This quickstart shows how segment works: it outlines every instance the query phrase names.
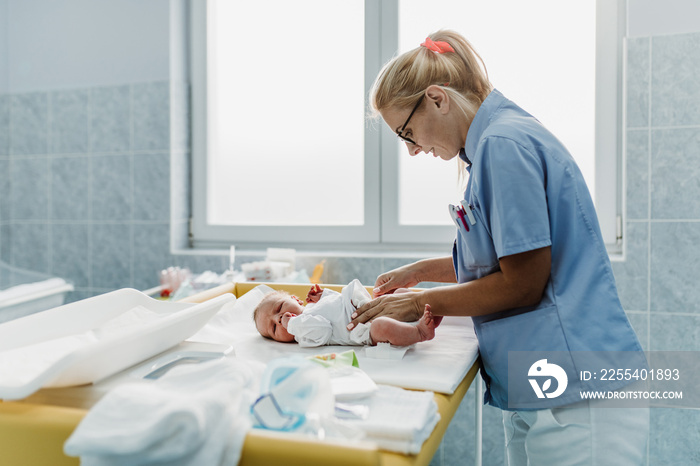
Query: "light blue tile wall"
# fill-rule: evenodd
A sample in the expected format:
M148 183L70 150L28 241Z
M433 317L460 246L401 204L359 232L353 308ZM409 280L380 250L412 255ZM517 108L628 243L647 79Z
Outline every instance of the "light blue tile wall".
M700 83L697 78L700 67L700 33L637 38L628 41L627 93L626 211L625 261L613 263L622 302L645 349L700 351L700 250L697 246L700 240ZM652 412L648 464L697 464L700 460L699 430L700 410L653 408Z
M9 130L10 135L9 154L17 156L46 154L48 145L48 93L30 93L14 95L10 95L10 107Z
M10 188L10 177L9 172L10 168L9 159L9 95L0 94L0 261L4 258L9 251L4 245L3 238L8 235L7 228L7 224L11 207L9 196Z
M9 122L9 103L10 99L8 95L0 94L0 156L7 156L9 153L9 131L10 127Z
M51 273L61 277L69 277L78 290L88 290L91 284L90 273L90 252L88 247L90 235L90 225L84 222L66 223L54 222L51 227L51 234L49 242Z
M654 37L650 38L651 48L651 89L650 93L652 102L651 109L651 124L655 127L667 127L691 125L697 126L700 120L700 82L697 78L700 72L700 34L695 33Z
M626 190L627 206L627 219L632 220L649 219L649 162L650 158L649 143L650 135L648 130L630 129L627 132L627 149L626 156L627 186Z
M89 92L85 90L70 90L51 93L49 119L49 153L56 154L87 154L88 142L88 106Z
M170 155L166 152L153 152L155 153L142 154L134 158L133 165L133 196L134 200L133 213L134 219L140 221L151 221L168 222L170 218L170 199L169 195L170 177Z
M122 287L149 288L157 285L157 271L171 265L192 266L196 271L224 269L225 257L196 258L170 255L171 193L171 157L179 180L173 196L181 206L179 218L189 217L189 163L189 138L184 125L189 121L186 109L187 85L178 85L174 102L183 114L175 118L179 134L170 134L171 82L159 81L92 88L0 95L0 258L13 265L65 277L74 283L77 291L68 299L78 299ZM172 157L171 136L176 143L177 156Z
M94 153L111 153L132 150L131 111L132 106L131 91L131 86L122 86L91 89L89 119L90 128L89 137L89 148Z
M228 266L226 256L172 256L170 250L171 226L176 244L186 245L186 220L189 215L189 151L187 85L181 83L151 82L97 88L0 95L0 258L12 264L65 277L77 285L73 300L120 287L148 288L156 284L157 271L170 265L187 266L196 271L222 270ZM628 42L626 157L626 198L625 261L613 263L621 300L646 350L700 350L700 230L700 83L700 33L633 39ZM700 458L699 432L700 410L654 410L648 463L692 464ZM474 396L472 387L453 420L432 464L436 466L472 464ZM399 258L327 258L325 282L344 283L355 277L370 283L382 272L410 262ZM484 465L503 464L503 437L500 411L484 407ZM300 266L311 270L319 258L300 259Z
M135 150L147 151L152 150L168 150L170 143L170 91L169 86L165 86L160 83L144 83L133 86L133 134Z
M90 158L86 155L79 154L75 155L56 155L50 159L50 181L51 193L49 205L49 219L57 221L86 221L90 219L90 167Z
M157 271L172 265L188 266L195 271L222 270L229 265L226 256L179 256L170 254L171 217L177 245L187 245L187 219L189 215L189 114L187 108L189 88L186 84L158 81L105 87L0 95L0 258L12 265L65 277L74 283L77 291L68 299L79 299L122 287L149 288L157 285Z

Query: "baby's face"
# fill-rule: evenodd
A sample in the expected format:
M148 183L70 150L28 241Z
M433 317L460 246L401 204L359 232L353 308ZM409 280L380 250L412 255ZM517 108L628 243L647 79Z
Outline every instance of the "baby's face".
M300 314L304 311L300 303L291 296L279 295L275 295L267 298L263 301L257 315L256 326L262 336L281 342L290 342L294 341L294 336L287 331L287 324L290 318Z

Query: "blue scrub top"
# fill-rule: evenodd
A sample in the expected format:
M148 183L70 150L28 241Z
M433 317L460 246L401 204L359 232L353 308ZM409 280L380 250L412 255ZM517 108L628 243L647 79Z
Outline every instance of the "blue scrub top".
M513 309L473 318L480 348L482 371L487 387L485 402L504 409L542 409L581 401L579 390L614 390L629 384L630 380L600 380L603 369L638 369L646 367L646 359L619 301L611 266L602 237L593 203L579 168L563 144L529 114L494 89L481 105L469 129L462 158L469 163L470 174L465 197L477 222L467 231L459 229L453 250L453 260L459 284L500 271L499 258L551 246L551 274L541 302L536 306ZM527 371L535 370L534 363L543 358L565 369L568 378L566 391L551 398L537 396L530 380L538 380L540 387L548 385ZM599 374L582 381L581 371Z

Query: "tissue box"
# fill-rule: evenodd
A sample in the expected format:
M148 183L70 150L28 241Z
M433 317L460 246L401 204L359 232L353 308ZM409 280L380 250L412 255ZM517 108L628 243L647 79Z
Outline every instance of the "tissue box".
M293 268L292 264L287 262L265 261L260 261L244 264L242 264L241 268L247 281L275 281L281 278L289 275L293 272Z

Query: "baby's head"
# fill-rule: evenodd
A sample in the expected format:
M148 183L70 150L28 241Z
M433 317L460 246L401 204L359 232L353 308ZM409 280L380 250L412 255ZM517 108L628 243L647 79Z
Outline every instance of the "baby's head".
M267 294L254 310L253 317L257 329L262 336L281 342L293 342L295 337L287 331L287 325L290 318L300 314L304 311L301 301L297 298L283 291L277 290Z

